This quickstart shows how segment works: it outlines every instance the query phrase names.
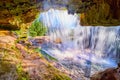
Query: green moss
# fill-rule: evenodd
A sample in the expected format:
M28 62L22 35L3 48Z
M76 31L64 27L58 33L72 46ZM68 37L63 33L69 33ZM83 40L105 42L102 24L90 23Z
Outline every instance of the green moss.
M48 60L59 61L57 59L48 54L44 51L43 50L39 50L39 53L40 51L42 55Z
M71 80L69 77L63 74L60 75L54 74L54 77L50 80Z
M45 34L47 30L47 29L43 24L42 22L37 19L32 23L32 24L29 29L29 35L33 37L37 36L41 36L45 35Z
M57 69L49 64L48 63L47 70L49 73L49 74L44 77L48 80L71 80L71 78L66 75L67 74L62 73L59 71L57 70L59 69ZM50 74L52 75L49 75Z
M29 80L29 78L28 74L24 72L22 67L20 62L18 65L17 63L17 68L16 68L18 76L18 79L16 80Z
M21 65L17 65L17 66L6 61L0 61L0 78L1 78L1 80L6 80L6 79L9 79L8 77L10 77L10 79L15 79L15 80L30 80L28 74L23 71L23 68L21 67ZM7 78L4 77L1 77L1 76L6 76ZM11 75L13 75L11 76ZM14 77L13 77L14 76Z
M7 73L11 71L11 65L7 65L10 63L5 61L0 61L0 75L2 73L3 74Z

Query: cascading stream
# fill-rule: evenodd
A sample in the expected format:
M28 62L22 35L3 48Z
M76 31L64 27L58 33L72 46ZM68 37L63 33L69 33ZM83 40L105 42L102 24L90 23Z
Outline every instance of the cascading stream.
M76 15L78 14L70 15L72 14L68 14L67 10L58 10L50 9L49 11L41 13L39 17L39 20L43 22L48 28L48 31L46 35L50 37L50 42L42 44L42 50L46 52L48 54L56 58L61 64L65 65L68 69L73 70L77 70L75 71L82 69L84 72L84 70L86 67L86 66L91 69L89 70L91 71L87 70L93 74L94 72L105 69L111 67L115 67L117 64L117 62L120 62L120 26L114 27L106 27L98 26L94 27L90 26L83 26L79 25L79 16ZM78 78L79 79L80 75ZM58 41L60 42L57 42ZM86 71L85 72L86 74Z

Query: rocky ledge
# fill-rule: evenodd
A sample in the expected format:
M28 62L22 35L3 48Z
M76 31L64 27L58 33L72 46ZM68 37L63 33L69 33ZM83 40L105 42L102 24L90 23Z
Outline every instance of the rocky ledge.
M51 63L46 60L38 50L38 49L32 46L27 40L23 41L19 41L13 33L9 31L0 31L0 80L71 80L65 73L61 72L54 67Z

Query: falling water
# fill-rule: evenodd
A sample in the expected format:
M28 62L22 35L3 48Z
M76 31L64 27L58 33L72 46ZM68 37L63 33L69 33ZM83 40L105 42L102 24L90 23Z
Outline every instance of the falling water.
M120 58L120 26L114 27L106 27L98 26L94 27L90 26L82 26L78 24L80 24L79 17L77 14L71 15L73 14L68 14L67 10L60 10L50 9L49 11L41 13L39 17L39 20L43 22L48 28L48 31L46 35L48 35L50 38L50 42L44 43L42 47L42 50L46 52L48 54L56 58L59 62L65 66L70 70L77 71L78 73L81 69L86 73L85 69L87 65L87 68L90 68L90 71L88 71L92 74L97 71L105 69L111 67L115 67ZM56 43L56 40L58 40L61 42ZM80 79L80 76L78 76L78 80ZM76 73L75 74L76 76Z

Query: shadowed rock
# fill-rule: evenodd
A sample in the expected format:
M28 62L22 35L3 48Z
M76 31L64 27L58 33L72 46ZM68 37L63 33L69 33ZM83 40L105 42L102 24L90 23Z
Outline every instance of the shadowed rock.
M91 80L120 80L120 63L119 63L117 68L111 68L107 69L104 71L97 73L93 75L92 76L90 79Z

